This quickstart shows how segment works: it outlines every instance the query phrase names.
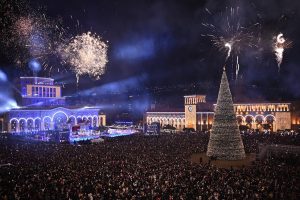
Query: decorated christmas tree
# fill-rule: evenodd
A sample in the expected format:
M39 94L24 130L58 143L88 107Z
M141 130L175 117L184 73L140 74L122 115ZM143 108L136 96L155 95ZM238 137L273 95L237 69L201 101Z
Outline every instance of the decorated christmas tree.
M245 154L244 147L238 126L235 113L234 112L234 108L232 98L226 73L225 68L222 75L222 76L215 112L214 119L210 136L207 152L207 156L214 157L220 160L240 160L245 158Z

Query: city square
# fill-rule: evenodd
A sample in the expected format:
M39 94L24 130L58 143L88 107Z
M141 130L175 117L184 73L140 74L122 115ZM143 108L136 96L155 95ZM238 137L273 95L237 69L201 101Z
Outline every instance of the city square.
M296 23L300 17L300 3L292 0L285 2L274 0L259 1L229 0L224 1L202 0L173 1L169 0L111 0L67 1L49 0L0 0L0 199L66 199L70 200L119 199L275 199L300 199L300 89L299 28Z

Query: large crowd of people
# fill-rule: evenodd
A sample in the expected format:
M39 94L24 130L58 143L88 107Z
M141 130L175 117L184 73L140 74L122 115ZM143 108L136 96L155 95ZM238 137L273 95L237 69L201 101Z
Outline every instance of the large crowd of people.
M107 139L103 143L79 145L65 144L54 144L39 142L19 142L7 140L1 140L0 145L0 199L70 199L74 200L85 199L89 200L100 199L223 199L299 199L300 195L299 168L299 154L282 154L270 157L262 161L258 161L253 165L239 169L225 169L217 168L206 163L193 163L190 158L193 153L205 152L209 138L207 134L198 133L196 134L184 134L152 136L137 135L131 136ZM243 139L246 152L256 153L258 143L300 145L300 135L250 134L244 134Z

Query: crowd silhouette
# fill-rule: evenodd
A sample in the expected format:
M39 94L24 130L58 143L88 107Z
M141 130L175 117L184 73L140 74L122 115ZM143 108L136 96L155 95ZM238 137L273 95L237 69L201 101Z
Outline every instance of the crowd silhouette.
M240 169L218 169L206 163L192 163L190 159L192 154L206 151L209 136L204 133L195 133L191 134L176 134L153 136L138 135L107 139L103 143L75 145L69 144L55 144L36 142L20 142L5 140L0 141L0 194L0 199L70 199L74 200L85 199L89 200L98 199L221 199L299 199L300 195L299 176L299 156L295 154L282 154L270 157L263 161L257 161L254 165ZM258 143L300 145L299 135L261 134L242 134L246 152L256 153Z

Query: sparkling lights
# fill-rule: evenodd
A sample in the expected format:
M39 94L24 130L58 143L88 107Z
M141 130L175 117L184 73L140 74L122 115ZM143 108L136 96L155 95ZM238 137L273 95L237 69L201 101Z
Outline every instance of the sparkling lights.
M70 64L72 67L71 69L76 73L77 81L78 83L79 76L84 75L88 75L99 79L101 75L105 74L105 68L108 61L107 55L107 51L108 45L102 41L100 37L95 34L90 33L92 32L88 32L81 35L78 35L72 39L67 45L63 45L59 50L64 61Z
M224 69L222 77L218 96L217 103L215 110L214 120L210 136L207 152L207 156L212 156L218 159L223 160L239 160L245 158L245 154L244 147L238 126L236 119L236 115L234 109L232 98L225 70Z

